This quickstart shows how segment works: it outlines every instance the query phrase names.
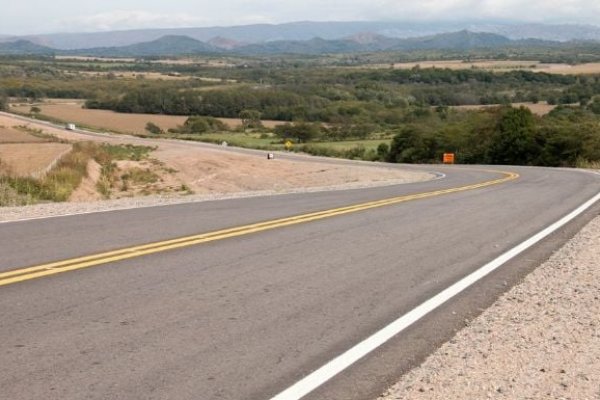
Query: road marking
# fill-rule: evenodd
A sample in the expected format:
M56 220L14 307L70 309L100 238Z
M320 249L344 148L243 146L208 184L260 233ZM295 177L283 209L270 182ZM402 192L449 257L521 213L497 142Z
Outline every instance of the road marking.
M133 258L161 252L264 231L323 219L332 217L400 203L482 188L507 182L519 178L518 174L512 172L494 171L487 171L504 174L502 178L465 186L407 195L321 211L252 224L206 233L115 250L26 268L21 268L0 273L0 286L7 285L61 273Z
M465 277L394 321L385 327L305 377L287 389L275 396L270 400L298 400L310 393L344 370L406 329L429 313L509 261L542 240L574 219L600 200L600 192L592 198L570 213L520 244L514 247L474 272Z
M0 225L18 223L27 221L42 220L65 217L95 214L118 211L124 211L143 208L157 208L213 201L246 199L267 196L280 196L298 194L356 190L387 187L410 184L410 182L405 183L388 183L380 185L352 187L336 186L330 187L318 187L299 190L295 189L291 189L287 191L270 192L264 191L224 195L217 198L206 197L201 199L176 201L171 203L157 204L149 204L122 206L101 210L73 212L68 213L33 217L12 220L0 221ZM424 171L426 172L435 176L435 177L424 182L431 182L445 178L446 174L434 171Z

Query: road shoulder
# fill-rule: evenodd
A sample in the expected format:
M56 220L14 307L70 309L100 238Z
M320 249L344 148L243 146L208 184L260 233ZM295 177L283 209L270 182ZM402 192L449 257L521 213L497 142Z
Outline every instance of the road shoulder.
M420 366L412 370L380 397L381 400L411 399L495 398L560 398L587 399L600 398L600 339L598 318L600 283L600 217L596 217L572 239L518 285L503 295L495 304L472 321L453 338L428 357Z

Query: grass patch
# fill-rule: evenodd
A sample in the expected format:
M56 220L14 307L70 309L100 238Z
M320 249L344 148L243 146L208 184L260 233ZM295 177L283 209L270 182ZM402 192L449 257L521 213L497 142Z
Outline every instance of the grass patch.
M65 143L69 143L69 141L65 140L59 138L54 135L49 134L40 129L33 129L29 127L24 125L16 126L16 129L35 137L42 139L48 142Z
M222 133L207 133L199 135L197 134L182 134L174 136L174 138L180 139L206 142L216 144L221 144L226 141L229 146L267 150L283 150L284 146L278 138L254 133L230 133L224 132Z
M341 141L316 142L312 142L306 145L318 147L323 147L330 148L336 151L347 151L359 147L363 147L366 151L373 150L377 150L378 146L382 143L390 144L391 140L380 140L363 140Z
M159 179L158 175L149 169L137 168L131 168L126 173L121 176L122 181L127 182L131 182L134 184L139 185L156 183Z
M89 149L82 143L77 143L73 145L73 150L64 156L50 172L43 177L38 179L27 177L17 177L5 172L0 175L0 185L4 188L3 197L0 201L0 206L32 204L45 201L50 202L57 202L66 201L75 188L77 188L87 173L87 164L90 158Z
M578 159L576 163L576 168L591 169L600 170L600 161L590 161L583 159Z
M82 180L87 174L87 166L90 159L95 159L102 167L101 176L97 185L97 189L104 197L108 198L114 185L117 169L116 160L131 160L138 161L148 157L148 155L154 148L146 146L121 145L117 146L105 144L101 145L89 142L73 143L73 150L62 158L52 170L42 178L37 179L30 177L16 177L0 163L0 206L14 206L32 204L43 202L60 202L68 200L73 191L80 185ZM132 179L150 179L149 175L145 172L140 172Z
M127 160L136 161L140 161L147 158L150 153L158 147L142 146L137 146L129 144L123 145L102 144L96 153L94 157L98 163L102 165L106 164L108 160L113 161Z

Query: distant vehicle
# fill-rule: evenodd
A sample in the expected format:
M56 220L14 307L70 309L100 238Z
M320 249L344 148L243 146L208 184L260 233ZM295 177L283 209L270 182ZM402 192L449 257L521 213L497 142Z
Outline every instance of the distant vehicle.
M76 129L76 125L73 123L70 123L66 124L65 128L68 130L74 130Z

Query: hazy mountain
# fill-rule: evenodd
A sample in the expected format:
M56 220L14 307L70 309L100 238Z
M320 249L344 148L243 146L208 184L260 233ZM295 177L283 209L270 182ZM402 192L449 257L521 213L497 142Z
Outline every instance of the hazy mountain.
M17 40L15 41L0 43L0 54L7 55L53 55L57 51L48 47L38 45L26 40Z
M318 37L329 40L339 39L363 32L372 32L392 37L402 37L421 36L429 34L439 33L465 28L461 24L449 23L436 23L432 24L405 22L295 22L275 25L269 24L260 24L240 26L223 27L161 29L155 29L120 31L88 33L68 33L26 36L22 38L39 44L59 49L76 49L102 47L116 47L151 41L170 35L187 36L197 40L206 42L216 37L221 37L242 42L255 43L286 40L301 41L308 40Z
M477 48L493 48L510 45L511 40L503 36L489 33L477 33L465 30L457 32L440 34L427 37L398 40L397 44L390 49L395 50L426 50L437 49L460 50L465 50Z
M132 30L90 33L68 33L26 36L20 38L41 45L58 49L78 49L102 47L120 47L140 43L153 41L165 36L186 36L206 43L215 38L223 38L230 41L253 44L277 41L306 41L317 37L327 40L341 40L367 32L391 38L406 38L427 36L466 29L475 32L495 33L513 39L524 39L528 38L559 41L580 40L600 40L600 27L589 25L564 25L522 24L479 21L447 22L410 22L394 21L376 22L297 22L273 25L265 24L225 27ZM5 41L16 38L0 38Z
M60 50L52 49L22 40L6 43L0 43L0 54L31 54L42 55L46 54L79 55L102 57L143 57L176 56L202 54L270 55L283 54L298 54L311 55L387 51L444 50L465 51L473 49L490 49L514 47L541 47L550 49L565 46L580 45L585 42L562 42L533 39L512 40L501 35L463 30L456 32L446 33L406 39L392 38L368 32L359 33L342 39L329 40L321 38L314 38L307 40L281 40L250 44L246 44L222 37L213 38L207 43L186 36L176 35L168 35L152 41L117 47L105 47L77 50Z
M184 36L168 35L152 41L119 47L108 47L69 51L68 53L73 54L93 56L121 56L125 57L130 56L135 56L139 57L148 56L169 56L193 54L215 53L220 50L209 44Z
M600 27L591 25L576 25L572 24L556 25L534 24L501 25L495 24L480 24L470 26L469 29L473 31L494 33L505 36L513 40L534 38L543 40L556 41L587 40L600 40Z
M210 45L220 49L231 50L248 44L246 43L218 36L211 39L207 42L206 43L210 44Z

